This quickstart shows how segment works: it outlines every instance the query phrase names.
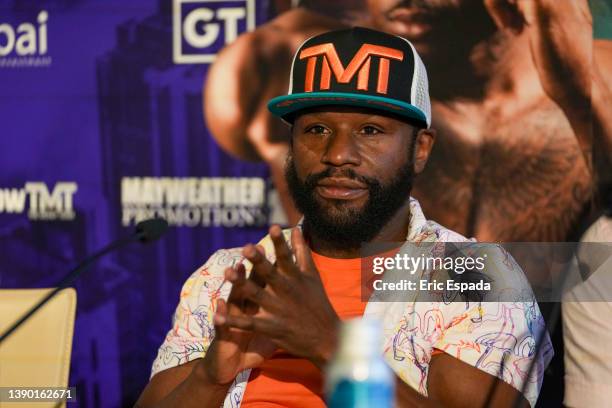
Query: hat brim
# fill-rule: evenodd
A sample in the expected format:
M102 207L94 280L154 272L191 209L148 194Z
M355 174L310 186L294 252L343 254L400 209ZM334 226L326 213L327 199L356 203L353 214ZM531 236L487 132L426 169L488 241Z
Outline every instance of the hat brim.
M310 92L308 93L300 93L280 96L274 98L269 101L267 106L271 113L284 119L288 120L292 114L304 109L320 106L333 105L362 107L389 112L410 119L419 121L424 127L428 127L425 114L418 108L411 104L393 99L382 97L362 94L350 93L326 92Z

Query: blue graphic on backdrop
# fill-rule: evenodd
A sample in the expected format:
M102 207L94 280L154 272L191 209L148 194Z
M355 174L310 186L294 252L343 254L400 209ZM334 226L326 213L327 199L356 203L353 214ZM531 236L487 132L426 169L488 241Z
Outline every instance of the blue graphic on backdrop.
M270 195L267 166L237 161L220 150L207 132L202 113L202 89L208 66L203 60L174 62L175 19L180 22L181 54L189 56L212 55L237 34L269 19L269 1L156 1L33 0L0 3L0 119L3 129L0 145L0 288L49 287L88 253L121 236L128 234L136 221L151 214L167 216L173 227L161 241L151 246L133 246L105 258L77 282L78 302L70 383L78 388L78 407L132 406L148 379L151 364L169 327L182 282L216 249L257 241L263 234L269 217Z

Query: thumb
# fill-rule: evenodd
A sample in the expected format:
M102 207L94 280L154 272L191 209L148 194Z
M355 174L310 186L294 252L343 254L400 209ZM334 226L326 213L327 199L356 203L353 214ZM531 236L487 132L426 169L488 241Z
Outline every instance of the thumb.
M291 236L292 247L296 257L297 264L300 270L309 275L318 277L320 279L319 273L314 263L310 249L305 241L302 231L297 227L292 229Z
M229 328L224 325L226 321L228 313L228 307L226 301L220 298L216 302L216 308L215 313L213 316L213 321L215 332L215 337L220 339L224 339L228 334Z
M515 3L508 0L484 0L485 7L499 30L509 29L518 35L522 30L525 23L525 19Z

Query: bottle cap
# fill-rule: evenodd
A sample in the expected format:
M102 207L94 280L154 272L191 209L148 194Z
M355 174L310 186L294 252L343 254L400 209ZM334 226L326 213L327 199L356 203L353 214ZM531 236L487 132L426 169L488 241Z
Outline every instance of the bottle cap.
M379 320L358 318L345 321L342 323L340 331L340 343L339 354L346 356L368 356L380 353L382 341L382 326Z

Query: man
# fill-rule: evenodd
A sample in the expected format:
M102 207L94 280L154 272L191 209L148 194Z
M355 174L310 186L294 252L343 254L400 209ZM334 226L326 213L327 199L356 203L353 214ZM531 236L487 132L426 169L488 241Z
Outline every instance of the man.
M609 188L612 151L612 116L608 108L610 101L610 79L601 75L610 64L610 41L592 41L592 25L587 0L368 0L368 24L377 29L405 37L414 43L430 71L433 118L441 141L434 150L426 174L439 181L428 184L429 176L416 181L414 192L431 218L463 234L487 241L552 241L574 239L586 223L602 210L601 198ZM241 158L260 158L268 163L277 188L282 192L287 188L281 179L284 153L288 147L288 134L266 110L267 95L287 87L286 77L279 74L290 64L290 58L302 40L329 29L329 20L306 9L296 9L241 37L221 53L210 71L205 89L204 108L209 129L223 148ZM284 202L291 221L298 218L296 210Z
M309 39L298 48L292 69L290 94L270 100L269 110L291 124L290 154L286 167L286 176L293 200L305 217L299 227L283 232L275 225L259 245L216 252L184 285L173 325L154 363L151 380L137 406L245 406L324 407L321 373L335 351L340 319L363 316L384 321L385 359L397 374L397 399L399 406L446 406L451 407L512 406L516 400L535 405L543 373L552 353L547 335L542 337L542 353L534 356L534 345L544 324L535 302L496 303L452 302L361 302L361 244L406 241L413 243L464 242L469 240L425 218L416 199L409 198L414 174L422 173L434 142L426 71L413 46L404 39L368 29L356 28L326 33ZM532 362L535 366L531 377L525 378Z
M602 218L588 228L581 240L586 245L599 245L587 243L607 243L608 252L599 258L593 254L582 262L590 266L592 273L588 280L577 285L565 295L562 305L563 317L565 384L564 406L570 408L588 407L593 408L609 407L609 397L612 392L612 352L609 347L612 336L612 304L611 300L612 296L612 258L609 251L612 240L612 218Z

